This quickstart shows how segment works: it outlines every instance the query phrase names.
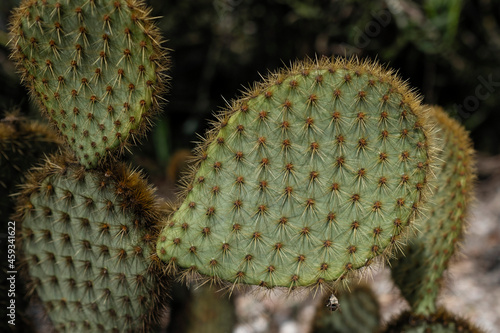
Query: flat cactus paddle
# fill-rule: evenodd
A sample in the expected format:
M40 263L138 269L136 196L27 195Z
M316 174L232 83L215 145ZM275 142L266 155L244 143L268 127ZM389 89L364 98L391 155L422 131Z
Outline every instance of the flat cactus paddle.
M391 72L374 63L340 59L334 60L325 58L317 61L296 62L292 67L270 75L219 115L219 123L197 151L198 161L191 176L186 179L185 195L165 224L157 245L158 256L172 268L182 267L186 276L197 273L236 284L252 284L271 288L277 286L289 287L318 285L346 278L348 274L370 265L377 256L389 256L418 213L425 196L430 161L433 154L432 135L427 124L427 113L409 87Z
M23 80L41 103L44 112L58 128L82 164L89 168L96 167L105 156L114 156L117 149L120 153L126 145L144 133L150 124L151 118L158 110L160 95L164 89L164 71L167 66L165 50L161 46L161 39L149 16L150 11L141 2L134 0L101 1L93 0L48 0L42 1L24 0L11 18L11 37L13 41L13 56L23 74Z
M436 312L428 315L418 315L407 311L401 314L401 315L390 322L385 329L379 332L386 333L399 333L403 332L408 333L484 333L486 332L472 324L467 320L450 313L442 308L438 308Z
M417 314L428 315L436 311L436 301L443 282L443 274L463 235L467 217L469 204L473 197L473 187L475 179L472 144L466 131L458 122L449 117L445 111L438 107L431 107L432 120L436 129L437 139L442 149L436 164L436 176L432 199L427 207L426 218L421 220L419 227L421 231L410 243L398 260L393 260L391 264L391 272L396 283L400 288L404 297L409 301L413 312Z
M47 125L29 120L21 116L19 110L7 113L0 121L0 216L2 227L0 234L0 258L8 259L9 265L3 265L0 271L0 294L5 296L0 299L0 307L7 310L8 314L15 313L17 317L14 325L10 325L12 317L0 323L0 332L29 332L33 330L26 314L27 302L25 298L24 281L20 279L16 281L15 305L11 304L9 291L12 280L8 280L9 275L6 271L16 271L10 265L17 267L14 253L15 247L15 222L9 219L14 210L14 198L10 195L16 192L16 188L24 179L24 173L45 154L53 152L58 149L60 141Z
M155 244L161 212L152 190L138 171L132 171L121 164L109 165L103 170L88 170L66 156L51 156L44 165L31 173L19 200L17 220L22 224L20 243L31 292L35 293L43 305L55 329L60 332L150 332L160 316L166 294L159 261L155 253Z

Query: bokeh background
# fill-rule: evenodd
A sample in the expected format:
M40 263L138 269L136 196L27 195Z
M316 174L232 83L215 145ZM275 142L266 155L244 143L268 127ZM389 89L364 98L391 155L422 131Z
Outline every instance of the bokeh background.
M469 231L464 243L464 256L457 259L450 269L449 285L443 296L443 301L452 311L466 315L476 323L493 332L500 332L500 33L500 0L328 0L147 0L169 47L172 65L170 91L165 97L169 101L150 135L128 157L131 162L144 168L163 196L173 199L176 179L188 154L199 134L203 134L215 112L261 76L297 59L336 55L370 57L393 68L421 94L425 103L441 105L470 131L478 157L478 180L476 205L472 212ZM238 332L303 332L308 312L304 302L288 301L285 305L276 297L267 297L263 303L243 295L236 300L240 314ZM9 57L8 15L19 0L0 0L0 110L18 109L32 118L39 117L35 104L31 102ZM398 300L397 292L387 280L386 271L382 270L375 278L374 284L381 299L385 320L406 305Z

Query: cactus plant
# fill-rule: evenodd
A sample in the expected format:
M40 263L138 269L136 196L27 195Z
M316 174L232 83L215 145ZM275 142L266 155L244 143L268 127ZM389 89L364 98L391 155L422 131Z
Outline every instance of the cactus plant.
M439 332L449 316L436 309L435 300L446 265L462 233L473 175L470 144L464 130L438 110L421 105L421 98L391 71L369 61L324 58L295 63L257 83L218 115L218 122L196 152L196 161L189 176L185 177L183 193L167 218L142 174L126 167L115 158L146 131L160 104L168 61L159 36L144 4L135 0L100 1L96 0L24 0L11 19L12 54L32 94L71 149L46 159L44 165L32 170L19 198L17 215L22 227L20 240L31 292L39 297L56 331L151 331L159 318L166 294L164 272L175 273L181 268L180 278L204 277L204 282L230 282L229 289L243 285L295 288L307 286L340 289L339 284L367 271L375 261L390 259L403 249L406 257L394 262L394 276L413 309L412 318L425 321L423 330ZM375 330L376 323L355 311L363 304L368 312L374 309L351 294L339 294L346 315L328 318L318 314L317 327L351 313L364 319L341 323L340 329ZM195 296L208 300L213 294L204 287ZM193 317L204 302L200 300L189 306ZM466 329L460 322L450 329Z
M435 313L427 315L418 315L407 311L403 313L389 324L383 332L386 333L398 333L402 332L409 333L483 333L481 329L470 323L465 319L459 317L449 313L440 307Z
M428 205L426 216L419 225L420 233L411 239L410 243L398 260L394 260L391 265L393 278L401 290L403 295L409 302L415 314L429 315L436 312L436 299L442 286L443 274L463 234L469 203L473 197L474 167L472 158L473 154L472 146L465 129L452 119L440 107L431 107L432 120L437 130L436 133L442 149L440 153L436 172L437 176L432 201Z
M394 248L399 246L401 237L419 213L427 189L434 146L426 109L421 106L419 97L395 75L373 62L324 58L296 63L290 68L271 75L262 83L256 85L219 115L219 122L197 151L198 163L191 176L186 180L185 195L166 222L157 247L159 257L172 268L183 267L185 276L199 273L236 284L253 284L268 287L322 286L326 282L343 280L351 273L370 265L377 256L390 256Z
M347 333L358 332L375 333L379 331L381 319L380 312L380 306L375 295L369 286L360 284L352 287L350 291L345 291L339 294L338 300L341 305L340 311L334 313L325 306L331 296L327 292L317 307L312 330L313 333Z
M55 151L61 143L48 127L42 123L31 121L21 116L19 109L11 112L6 112L0 123L0 216L2 223L2 230L0 234L0 257L9 260L10 268L3 266L0 272L0 292L3 296L0 301L0 306L4 309L11 305L8 296L12 280L7 280L7 271L15 271L16 263L14 238L12 237L15 229L15 221L10 223L10 216L13 212L14 201L11 196L16 190L16 186L22 182L24 173L39 159L45 154ZM15 308L19 318L15 326L10 326L14 332L29 331L31 325L26 315L27 302L24 296L24 284L22 280L16 282ZM5 320L0 323L1 332L7 332L9 327L8 322ZM9 236L5 233L9 231Z
M161 214L160 204L154 196L153 190L145 181L141 173L130 169L119 163L110 163L101 170L87 170L67 155L56 155L47 159L44 165L31 173L19 200L17 221L22 221L21 244L27 272L30 277L30 292L35 292L43 304L53 325L60 332L98 331L117 332L149 332L158 319L166 293L159 261L155 254L155 242L158 231L157 225Z
M150 10L145 7L142 2L134 0L100 1L91 0L63 1L54 0L40 1L24 0L11 19L11 32L14 58L23 74L23 79L45 113L57 127L82 164L90 168L96 167L102 159L118 149L120 153L131 141L135 142L151 124L151 117L157 113L161 95L165 88L164 71L168 65L165 51L161 45L161 38L149 15Z

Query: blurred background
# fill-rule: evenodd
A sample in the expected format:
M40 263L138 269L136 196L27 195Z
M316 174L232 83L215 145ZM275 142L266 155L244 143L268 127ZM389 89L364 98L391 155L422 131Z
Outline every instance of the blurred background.
M443 301L453 311L466 315L476 323L494 332L500 329L500 109L500 0L322 0L148 0L169 48L172 65L170 91L165 98L169 101L150 135L127 158L144 168L163 196L173 198L176 179L199 134L203 134L215 112L261 76L297 59L334 55L368 57L392 67L422 95L425 103L441 105L470 131L478 157L478 197L464 245L466 257L461 257L452 267L449 287L444 294ZM0 0L0 108L4 110L18 108L33 118L39 117L9 58L8 15L19 0ZM291 310L272 298L256 303L242 296L238 304L242 307L264 307L270 302L268 310L257 311L256 318L264 318L260 327L254 326L259 320L241 315L240 332L293 332L294 327L301 327L300 311ZM398 298L390 284L376 283L384 308L384 319L388 318L404 304L393 301ZM377 278L385 281L383 270ZM286 327L283 322L296 322Z

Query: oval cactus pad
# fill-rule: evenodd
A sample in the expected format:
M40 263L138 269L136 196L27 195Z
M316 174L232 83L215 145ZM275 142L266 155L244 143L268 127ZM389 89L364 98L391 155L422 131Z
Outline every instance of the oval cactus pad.
M23 79L40 102L45 112L57 127L83 165L94 168L105 155L119 148L124 148L131 137L143 134L149 125L148 119L157 111L159 93L163 90L162 73L166 65L164 50L160 46L160 38L148 15L149 11L140 3L134 0L103 1L89 0L63 1L53 0L39 1L25 0L13 16L11 34L13 41L13 55L23 73Z
M219 116L220 123L198 149L199 162L187 182L185 197L168 220L158 240L157 249L159 257L171 265L234 283L253 284L269 287L280 286L289 287L315 285L344 278L349 273L369 265L376 256L388 254L417 214L426 189L430 158L429 133L426 124L426 111L421 107L419 99L400 79L376 64L354 60L323 60L298 62L290 68L268 76L265 82L258 84Z
M18 203L17 220L22 222L21 239L25 267L30 279L30 290L36 293L43 305L47 315L57 332L151 332L158 321L167 291L155 248L155 240L158 234L156 225L162 214L159 201L155 197L153 188L147 183L140 171L131 170L121 163L111 164L103 170L86 170L75 161L62 154L48 158L44 166L32 170Z

